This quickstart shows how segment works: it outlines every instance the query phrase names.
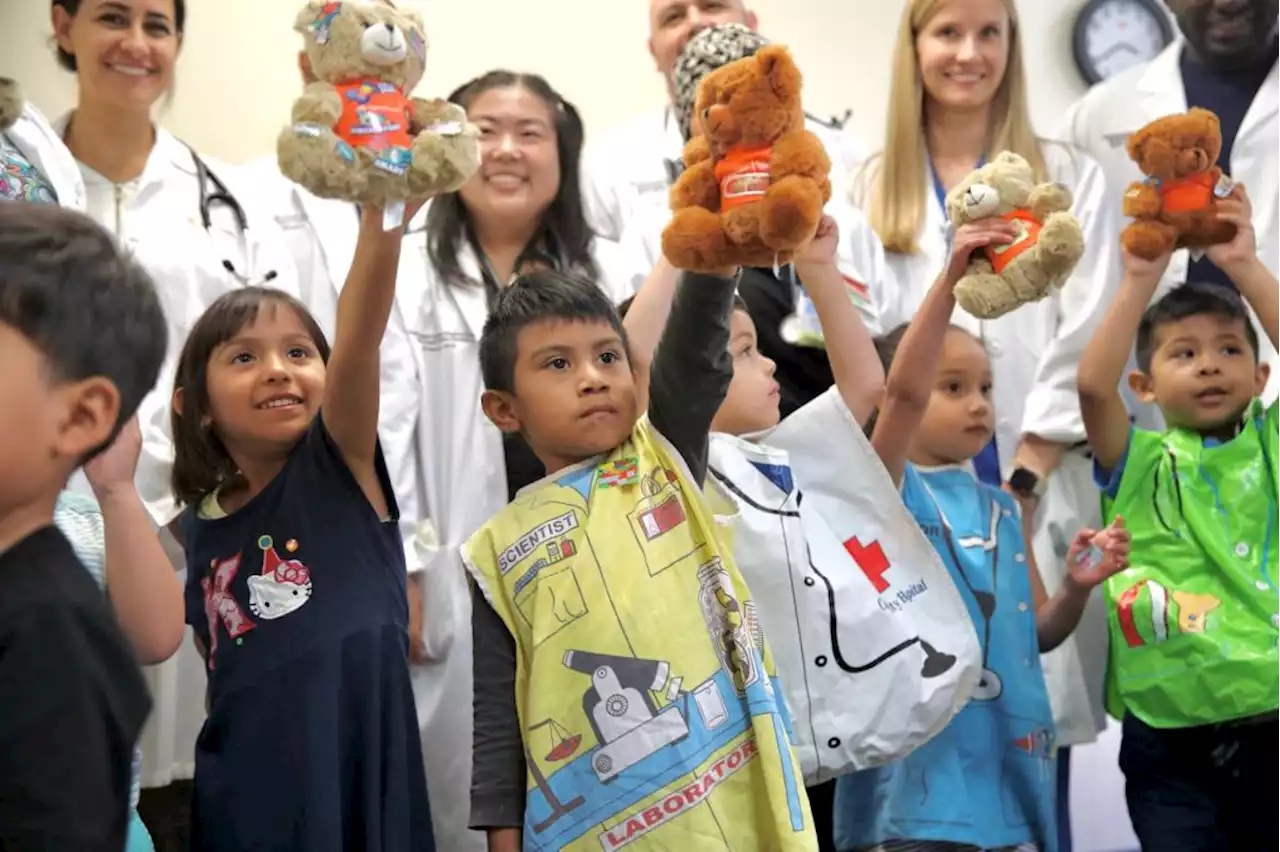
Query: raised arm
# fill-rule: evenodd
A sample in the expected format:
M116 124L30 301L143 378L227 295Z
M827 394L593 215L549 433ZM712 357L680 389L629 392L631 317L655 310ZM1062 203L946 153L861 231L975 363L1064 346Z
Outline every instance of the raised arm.
M1209 247L1206 252L1211 260L1227 274L1260 320L1263 330L1273 347L1277 346L1278 329L1280 329L1280 284L1257 256L1257 237L1252 220L1252 209L1243 185L1237 185L1229 198L1218 200L1218 215L1220 219L1231 222L1237 229L1236 237L1229 243Z
M1084 350L1078 369L1077 386L1085 431L1096 461L1104 469L1111 470L1118 464L1128 447L1130 425L1129 416L1119 388L1134 343L1141 318L1152 298L1169 260L1169 254L1151 263L1122 252L1123 270L1121 286L1104 318Z
M649 413L654 426L680 453L698 483L705 477L710 426L724 398L733 374L732 357L728 349L730 336L729 323L737 277L701 274L681 272L671 310L650 370Z
M623 321L630 348L636 380L638 405L642 408L647 407L650 373L654 355L670 314L680 273L662 255L658 260L634 297Z
M392 309L404 225L384 231L382 209L366 207L361 212L358 240L351 268L338 300L334 345L328 364L322 415L327 432L342 453L346 463L380 518L386 515L386 500L376 476L374 467L380 398L380 347ZM417 205L404 211L403 222L409 222Z
M816 309L823 331L827 353L836 386L845 404L859 423L865 422L876 404L884 387L885 377L872 337L862 320L850 297L849 287L836 265L836 250L841 236L835 219L828 215L822 218L815 236L809 245L796 259L796 271Z
M887 376L884 397L872 436L871 443L896 484L900 483L908 453L929 401L945 334L955 307L954 287L965 271L969 257L973 252L993 243L1007 243L1015 237L1012 225L1001 220L985 220L961 226L955 233L952 252L946 267L930 289L904 335Z

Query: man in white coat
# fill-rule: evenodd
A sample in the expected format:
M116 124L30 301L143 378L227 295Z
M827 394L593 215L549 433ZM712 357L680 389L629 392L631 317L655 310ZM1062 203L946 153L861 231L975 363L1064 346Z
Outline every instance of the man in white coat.
M583 191L588 220L596 234L610 241L619 242L626 223L640 210L667 206L668 188L681 171L681 156L685 140L671 103L615 126L587 145L583 160ZM700 31L720 24L734 23L757 29L757 16L746 8L743 0L650 0L648 48L656 67L665 80L671 101L676 97L673 73L677 60L688 41ZM833 184L841 184L860 161L863 151L855 138L836 119L824 120L807 115L807 126L824 142L833 162ZM833 196L842 191L833 188Z
M1233 179L1247 185L1259 242L1258 256L1273 274L1280 273L1280 127L1280 80L1277 76L1277 28L1279 0L1165 0L1181 31L1179 38L1148 64L1129 69L1096 86L1068 110L1062 137L1089 152L1101 165L1118 210L1127 185L1144 177L1126 153L1127 136L1152 120L1193 107L1207 108L1221 117L1223 142L1220 164ZM1231 286L1224 274L1205 257L1193 262L1186 250L1176 252L1156 297L1189 278ZM1261 334L1265 356L1272 364L1272 377L1265 396L1274 400L1277 386L1276 354ZM1155 411L1138 412L1139 424L1158 429Z

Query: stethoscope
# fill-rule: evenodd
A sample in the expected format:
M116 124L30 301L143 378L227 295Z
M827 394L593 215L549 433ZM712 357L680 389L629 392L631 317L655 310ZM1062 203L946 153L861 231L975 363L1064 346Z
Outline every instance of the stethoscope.
M566 272L569 265L554 234L548 230L541 239L536 240L524 249L518 257L508 284L530 267L544 267L560 273ZM503 286L473 232L468 227L467 238L477 260L489 307L491 309Z
M198 187L198 206L201 225L212 240L212 213L215 205L220 205L232 215L245 248L246 267L241 273L225 253L221 254L221 262L224 269L244 285L250 284L248 221L242 206L222 181L208 167L193 149L189 149L196 172ZM278 277L277 271L273 269L265 273L260 280L260 285L265 285Z
M932 490L922 477L920 481L937 513L942 531L942 537L963 584L974 598L983 621L982 654L982 672L973 696L974 700L991 701L999 698L1003 691L1002 681L996 672L989 667L991 623L997 604L996 591L999 567L999 549L998 530L1003 511L995 500L990 501L990 527L988 538L975 536L956 540L953 529ZM963 548L980 547L990 554L992 569L992 592L976 588L970 579L956 547L957 542Z

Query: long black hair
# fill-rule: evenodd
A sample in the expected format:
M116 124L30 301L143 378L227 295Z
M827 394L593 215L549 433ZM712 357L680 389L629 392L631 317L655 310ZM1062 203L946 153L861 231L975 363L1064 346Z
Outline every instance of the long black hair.
M523 88L543 101L552 113L560 171L560 181L557 194L544 212L526 253L532 249L549 250L559 255L567 265L567 270L596 282L600 275L590 251L594 235L586 220L581 190L580 163L585 129L576 107L564 99L540 75L495 69L464 84L449 95L449 101L468 110L477 97L491 90L515 87ZM436 197L430 205L426 218L427 253L432 266L442 280L454 285L472 285L462 271L459 258L464 242L469 239L471 216L458 191Z
M173 0L175 33L180 39L183 35L186 15L185 0ZM75 56L65 51L61 47L57 47L57 61L62 68L73 73L77 70L77 61ZM81 0L52 0L51 9L59 6L65 9L69 16L74 17L79 11L81 4Z

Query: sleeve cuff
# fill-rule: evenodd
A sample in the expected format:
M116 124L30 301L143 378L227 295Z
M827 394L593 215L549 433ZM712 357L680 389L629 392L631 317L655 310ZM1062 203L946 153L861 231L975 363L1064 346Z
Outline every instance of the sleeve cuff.
M1107 497L1114 499L1118 496L1129 449L1132 443L1133 435L1133 427L1131 426L1129 432L1129 439L1124 452L1113 468L1109 469L1103 467L1095 458L1093 462L1093 475L1095 484Z
M469 827L473 830L481 830L505 828L523 828L525 791L521 789L507 791L492 791L482 794L472 794Z
M1070 445L1085 441L1086 437L1077 393L1073 390L1037 388L1027 397L1022 424L1022 434L1032 434L1051 442Z

